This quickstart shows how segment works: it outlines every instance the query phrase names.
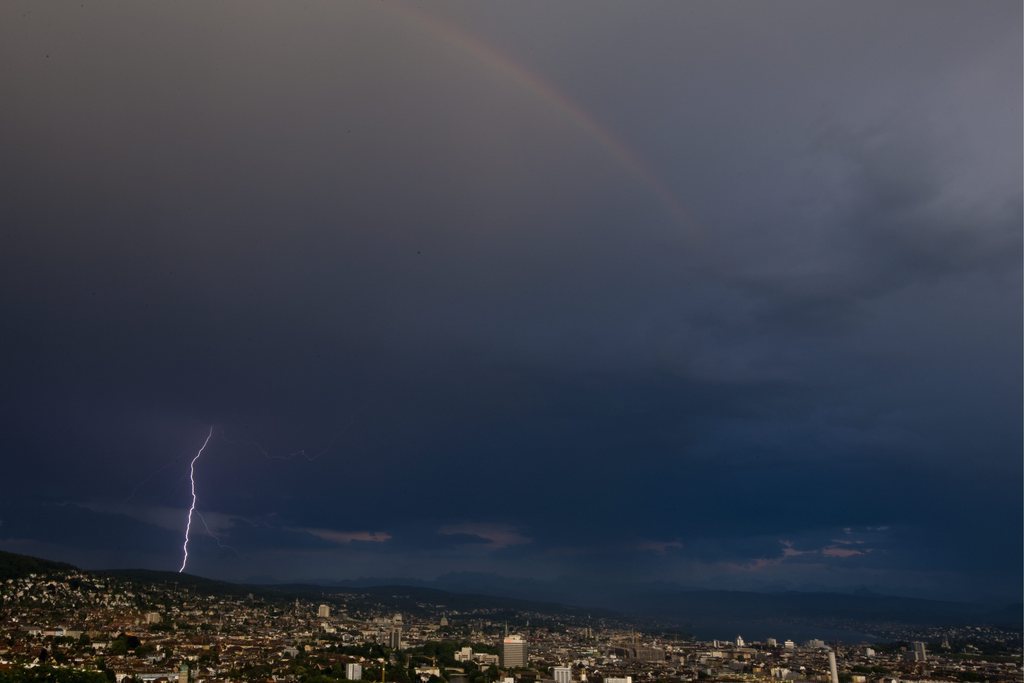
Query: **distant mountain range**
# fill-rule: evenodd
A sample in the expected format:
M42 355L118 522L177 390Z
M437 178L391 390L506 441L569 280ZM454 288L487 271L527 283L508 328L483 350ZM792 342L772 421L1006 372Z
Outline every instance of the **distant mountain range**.
M594 618L618 617L633 620L639 625L683 629L704 637L730 637L742 632L753 638L772 636L800 638L803 633L846 640L869 638L881 628L896 624L930 626L990 625L1019 631L1024 607L1020 603L997 607L967 603L881 595L863 590L853 593L821 592L755 592L684 589L664 584L622 587L600 594L600 586L576 583L570 591L556 582L507 579L484 574L452 574L430 582L407 579L362 579L351 581L324 581L311 584L281 584L256 580L245 583L231 583L184 574L147 570L108 570L89 573L146 582L173 583L208 592L235 595L253 593L264 597L317 599L342 594L355 606L382 606L410 614L425 613L440 606L453 612L486 609L516 613L528 612ZM70 565L0 551L0 579L34 573L60 573L75 569ZM591 607L567 606L568 601Z
M448 591L517 597L529 596L534 599L590 605L633 617L697 624L713 621L800 620L819 621L825 619L875 623L888 622L929 625L988 624L1020 629L1024 608L1023 604L991 605L886 595L861 588L851 592L815 591L745 591L694 589L663 583L616 585L560 580L515 579L488 574L467 572L447 574L430 581L402 578L365 578L347 581L323 581L327 586L362 587L386 583L438 588Z

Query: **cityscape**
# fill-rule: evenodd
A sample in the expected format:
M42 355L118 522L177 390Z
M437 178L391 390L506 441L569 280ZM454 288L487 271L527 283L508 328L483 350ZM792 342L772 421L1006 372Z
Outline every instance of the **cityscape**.
M0 680L42 680L9 676L14 667L66 680L167 683L214 681L385 681L391 683L625 683L689 681L812 681L820 683L891 683L916 681L1019 682L1022 674L1021 632L1011 627L957 626L917 629L907 625L880 643L840 643L814 639L798 642L783 636L748 642L739 634L729 640L702 640L686 633L646 630L622 617L588 614L548 605L451 609L451 597L439 592L417 595L414 588L390 587L370 592L315 593L316 588L248 587L157 573L135 576L128 572L94 573L16 556L7 563L27 569L0 582Z
M0 683L1024 683L1024 1L999 0L0 0Z

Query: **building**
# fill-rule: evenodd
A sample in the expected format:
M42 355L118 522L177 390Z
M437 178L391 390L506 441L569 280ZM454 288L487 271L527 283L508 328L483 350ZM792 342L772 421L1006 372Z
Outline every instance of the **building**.
M502 652L502 665L506 668L526 667L528 664L528 654L527 643L524 637L520 635L509 635L504 638Z
M830 650L828 653L828 658L830 673L830 679L831 683L839 683L839 679L838 675L836 659L834 651Z
M553 668L553 674L555 683L571 683L572 679L572 671L571 667L563 666L559 666Z
M624 677L607 677L603 679L605 683L633 683L632 676L628 676Z
M160 612L147 612L145 615L145 622L147 625L160 624L162 619Z
M927 661L926 644L920 641L915 641L907 651L905 655L906 661L916 663L923 663Z
M325 604L320 604L318 610L318 618L330 618L330 607Z
M766 642L767 647L774 648L778 646L777 640L774 638L768 638Z
M745 647L745 642L741 635L737 635L735 642L736 647Z
M391 629L389 639L389 645L392 650L402 650L402 627L395 627Z
M796 649L795 648L795 644L793 640L787 639L784 643L784 648L790 650Z
M638 645L629 649L629 654L632 658L642 662L665 662L665 653L664 649L652 646Z
M357 663L347 663L345 670L345 678L352 681L361 680L362 676L362 666Z

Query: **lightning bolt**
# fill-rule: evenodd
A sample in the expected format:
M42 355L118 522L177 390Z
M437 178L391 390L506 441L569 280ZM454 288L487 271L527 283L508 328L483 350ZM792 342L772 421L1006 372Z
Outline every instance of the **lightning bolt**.
M234 445L251 446L261 454L269 461L291 461L301 457L309 462L315 461L333 450L340 439L356 422L356 416L352 416L346 422L330 439L325 447L314 450L303 448L283 454L273 453L251 437L245 437L241 440L234 440L228 437L226 430L222 428L219 435L225 442Z
M235 548L222 542L221 538L212 530L202 513L198 509L194 512L202 523L207 533L216 543L221 549L231 552L236 556L241 557Z
M190 535L192 516L195 510L197 501L195 482L195 464L202 454L211 439L213 432L213 426L211 426L208 434L202 446L190 462L190 473L192 502L188 512L183 548L183 561L177 573L182 573L187 565L188 555L188 546Z

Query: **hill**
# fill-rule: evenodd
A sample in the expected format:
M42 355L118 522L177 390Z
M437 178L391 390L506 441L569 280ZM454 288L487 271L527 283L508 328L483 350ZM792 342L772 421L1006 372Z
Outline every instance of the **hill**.
M17 578L33 574L53 574L77 570L73 565L35 557L0 551L0 580L5 580L9 578Z
M382 585L351 587L310 584L245 584L211 579L186 573L143 569L90 570L85 573L95 576L154 585L172 585L211 595L244 596L250 594L266 599L293 600L297 598L310 599L324 599L342 595L354 609L377 607L413 614L427 613L438 606L455 611L483 609L512 612L533 612L554 615L574 615L593 614L593 610L565 605L555 602L455 592L426 587L402 585ZM85 571L69 564L0 551L0 579L15 578L35 573L47 575ZM610 616L611 612L601 611Z

